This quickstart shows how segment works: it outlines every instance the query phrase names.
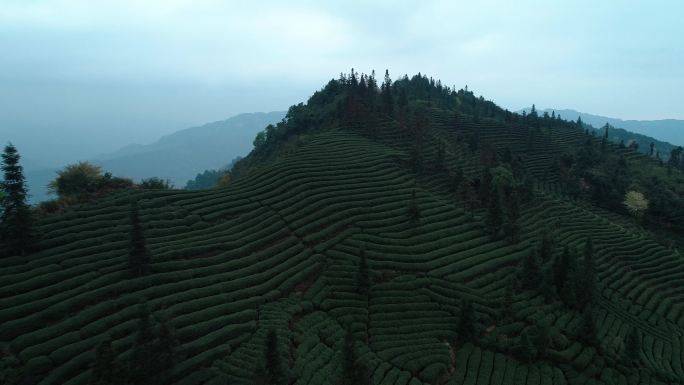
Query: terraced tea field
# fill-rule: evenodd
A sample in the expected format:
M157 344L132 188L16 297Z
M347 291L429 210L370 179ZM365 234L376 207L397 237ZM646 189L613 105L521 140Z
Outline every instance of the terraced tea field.
M516 244L493 238L484 230L482 209L472 217L447 193L443 179L419 178L400 165L409 157L400 137L392 134L395 122L379 120L374 141L358 134L358 129L335 129L318 133L301 142L297 148L259 172L235 181L228 188L202 191L157 191L122 193L39 221L39 230L43 235L39 251L31 256L0 259L0 339L40 384L88 384L95 346L108 335L122 358L131 353L139 303L144 299L154 315L167 318L177 332L183 356L163 380L170 384L250 384L263 352L267 331L278 330L281 356L290 368L293 384L337 384L342 373L341 347L347 327L357 336L356 346L375 385L459 384L676 384L684 381L684 265L677 249L668 249L615 218L550 193L549 189L536 189L535 203L522 206L522 237ZM585 346L573 336L581 315L531 292L513 294L514 320L503 321L500 316L505 287L546 227L558 234L557 252L566 246L581 248L588 236L594 238L600 291L597 301L598 346ZM472 302L485 341L488 335L517 336L525 327L544 321L562 337L545 358L529 364L497 349L495 344L458 343L457 326L464 298ZM129 226L128 209L131 198L138 201L153 262L149 276L131 278L126 265ZM643 371L624 368L609 353L634 327L641 332ZM527 166L539 178L556 148L579 133L554 133L551 142L533 138L534 151L526 158ZM478 131L503 143L521 144L520 133L502 134L494 122L456 126L462 132ZM463 146L448 144L446 161L450 169L460 165L468 175L480 171ZM455 134L448 116L434 111L428 147ZM366 295L355 290L361 252L367 257L372 284ZM421 215L418 221L409 220L406 209L413 194Z

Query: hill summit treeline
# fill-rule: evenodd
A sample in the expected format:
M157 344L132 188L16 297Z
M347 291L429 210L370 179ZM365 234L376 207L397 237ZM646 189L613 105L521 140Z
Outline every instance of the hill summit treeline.
M507 142L503 135L489 137L476 128L472 130L464 129L456 134L455 141L466 144L470 150L481 152L484 167L490 167L500 160L515 156L527 174L548 190L578 199L583 199L618 213L635 215L639 221L661 232L664 228L680 233L684 232L684 214L683 183L684 157L681 146L672 151L666 164L652 151L649 157L639 153L636 148L608 142L608 129L604 127L602 136L587 130L581 120L574 122L563 120L559 114L545 112L540 117L534 108L529 114L516 114L502 108L465 88L458 91L424 75L405 76L392 83L387 70L383 83L378 85L374 71L370 76L352 71L348 74L342 74L313 95L306 104L293 105L281 123L269 126L255 138L252 156L236 168L236 173L273 155L279 147L287 146L289 138L339 125L365 126L358 132L372 139L378 139L372 122L382 116L397 121L396 134L411 139L412 163L416 170L422 170L422 161L429 151L438 152L441 148L430 148L425 139L428 113L429 109L439 109L453 114L451 126L458 130L459 125L485 123L494 124L507 133L516 131L515 143ZM555 132L567 132L584 133L570 140L552 143L550 148L535 145L540 142L554 142ZM527 163L550 150L545 167L532 170Z
M25 193L16 151L6 157L3 225L18 217L26 226L11 228L29 235L27 248L3 235L0 277L0 382L12 384L411 384L667 384L684 382L684 293L681 289L684 267L681 263L683 186L682 162L675 151L667 162L615 144L555 114L514 114L464 88L457 91L421 74L392 81L387 71L383 80L353 71L332 80L305 103L290 107L286 118L255 136L254 150L221 178L226 186L213 189L189 190L127 188L101 190L52 214L38 216L21 202Z

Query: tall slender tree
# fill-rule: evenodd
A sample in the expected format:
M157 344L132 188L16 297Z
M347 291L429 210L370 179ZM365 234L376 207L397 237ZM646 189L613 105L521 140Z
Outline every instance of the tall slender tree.
M460 315L457 330L459 341L463 343L463 342L474 341L477 337L476 323L474 310L472 304L472 302L466 299L462 299L461 304Z
M130 242L128 256L128 263L130 268L134 275L139 276L146 275L149 271L149 266L151 259L149 251L147 247L142 225L139 214L139 209L137 201L131 201L130 216L131 227L130 236Z
M6 251L11 255L25 255L32 243L33 239L32 227L33 227L31 212L27 203L27 189L22 166L19 164L20 156L15 146L10 143L5 147L2 157L2 169L4 173L4 179L1 184L3 195L1 202L2 206L2 213L0 217L0 238L5 247Z
M350 329L347 329L343 343L342 360L342 378L340 382L343 385L366 385L370 384L370 374L364 364L360 362L356 349L354 336Z
M99 343L95 349L95 360L90 374L89 385L116 385L124 383L124 373L117 359L117 355L112 346L111 338L109 336Z
M632 327L632 328L627 336L625 343L624 357L625 361L629 364L633 364L638 362L640 357L641 347L641 336L638 329L636 327Z
M382 85L381 94L381 98L384 112L388 114L388 115L392 115L393 113L394 102L392 92L392 85L388 70L385 71L384 81Z
M369 275L367 259L365 250L365 246L362 246L360 250L360 259L358 267L357 278L357 292L362 295L367 295L369 291L370 287L370 279Z

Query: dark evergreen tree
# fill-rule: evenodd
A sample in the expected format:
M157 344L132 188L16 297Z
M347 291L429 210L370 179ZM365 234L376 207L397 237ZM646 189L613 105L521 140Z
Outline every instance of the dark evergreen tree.
M551 232L547 227L542 230L542 236L540 244L539 252L539 256L542 262L547 262L553 258L554 244L555 243Z
M501 207L499 195L497 191L494 192L489 200L489 202L486 219L486 227L488 232L495 237L499 234L500 231L503 224L503 215Z
M571 252L566 245L561 256L555 259L552 267L553 273L553 280L556 290L564 304L569 307L575 307L577 298L576 293L577 284L575 280L578 279L576 265L576 258L575 253Z
M179 358L179 351L178 351L180 344L177 338L175 329L169 324L168 320L164 319L159 324L159 328L158 337L153 346L153 354L155 358L155 373L162 373L171 369L177 362Z
M458 338L461 343L463 343L471 341L475 341L477 337L476 322L474 309L471 302L464 298L461 302L460 316L457 330Z
M370 288L370 280L365 247L362 246L360 250L360 259L358 267L357 278L357 292L362 295L368 295Z
M342 359L342 377L340 381L341 385L370 385L370 374L367 368L360 361L356 350L354 334L348 329L346 332L343 344Z
M413 189L411 194L411 198L408 204L407 212L410 219L414 224L419 222L420 218L420 209L417 202L416 195L416 191L417 190Z
M624 358L627 364L632 365L639 362L640 358L641 346L641 336L638 329L636 327L632 327L632 328L627 336L625 343Z
M527 329L526 329L521 332L520 342L516 350L518 355L521 360L528 363L534 361L536 358L538 353L532 338L531 338Z
M580 289L580 305L584 306L588 306L593 302L596 282L595 273L594 251L592 238L590 236L585 243L583 255L583 260L584 266L582 278L583 282Z
M503 223L503 230L506 237L509 242L514 243L518 242L519 234L521 229L519 222L520 212L518 195L515 189L511 189L505 200L506 204L506 211L505 220Z
M501 319L510 321L514 318L513 305L513 286L512 281L513 280L509 279L505 287L504 292L501 311L500 312Z
M591 346L596 345L597 341L596 329L594 316L593 309L588 305L583 312L581 322L578 329L577 334L577 338L586 344Z
M266 340L264 353L265 363L265 370L266 378L264 384L273 385L284 385L288 384L288 379L282 362L280 353L277 333L274 329L270 329L267 335Z
M32 228L33 226L31 213L28 205L26 201L27 197L27 190L22 166L19 164L20 156L15 146L10 143L6 146L2 155L2 168L4 175L4 179L1 184L3 198L0 202L2 205L2 212L0 218L0 239L4 245L7 253L11 255L24 255L29 249L33 240Z
M386 70L384 80L381 91L381 96L383 108L383 111L389 115L393 115L393 111L394 103L392 93L392 85L388 70Z
M540 285L542 278L538 255L538 248L532 248L523 261L520 280L524 289L530 290L534 290Z
M485 167L482 172L482 176L480 180L480 184L478 193L478 197L483 207L488 207L490 202L490 198L494 195L493 192L493 177L489 168Z
M142 225L139 214L139 210L137 201L132 201L130 211L130 218L131 226L128 256L128 265L134 275L139 276L146 275L149 271L149 265L151 261L150 253L147 247Z
M137 330L134 339L134 343L127 367L127 372L128 383L137 384L156 384L158 378L155 372L156 366L154 351L153 347L155 336L154 320L147 305L143 303L139 305L138 314Z
M438 146L437 150L436 163L436 168L439 170L444 170L446 166L445 159L446 153L445 142L441 141Z
M542 358L546 357L546 353L551 344L551 336L550 327L548 323L543 321L535 326L534 340L533 342L537 355Z
M123 371L120 365L117 361L117 356L112 346L112 342L110 337L107 337L96 346L95 351L95 360L90 374L89 385L110 385L123 384L125 380Z

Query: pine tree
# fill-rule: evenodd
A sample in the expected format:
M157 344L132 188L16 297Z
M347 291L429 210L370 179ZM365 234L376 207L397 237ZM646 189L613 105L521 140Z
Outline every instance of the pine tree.
M342 377L339 382L343 385L365 385L370 384L370 374L366 367L359 360L355 345L355 339L353 334L350 329L347 329L343 343L342 360Z
M459 341L463 343L469 341L473 341L477 338L476 323L474 310L471 302L464 298L461 302L461 308L458 326L457 331Z
M168 320L163 319L159 324L159 334L157 339L153 346L153 354L155 358L155 362L154 365L156 373L162 373L171 369L179 359L179 354L178 349L180 345L176 335L175 329L169 324Z
M638 362L640 358L641 346L641 336L639 332L636 327L632 327L628 335L625 343L624 358L627 364L633 364Z
M596 329L593 311L591 307L586 307L582 314L581 323L577 332L577 337L587 345L595 345L597 341Z
M531 362L535 360L537 356L538 352L529 333L527 329L522 331L520 339L520 343L517 349L518 355L522 361L527 362Z
M542 231L542 237L540 245L539 256L542 262L550 261L553 258L554 242L552 234L546 227Z
M496 237L499 233L501 229L503 222L503 215L501 207L499 195L497 191L494 192L489 200L489 204L487 212L486 223L486 227L488 232L492 235Z
M505 221L503 224L503 230L505 235L509 242L514 243L518 242L518 238L520 231L519 217L520 217L519 201L517 192L513 189L506 200L506 212Z
M582 278L583 282L581 286L581 293L580 304L583 306L588 306L593 302L596 282L595 273L595 268L593 242L590 236L585 243L583 258L584 266Z
M538 256L538 249L533 247L523 261L521 273L521 279L522 285L524 289L533 290L537 288L541 282L542 279Z
M145 303L140 303L138 310L138 315L137 330L134 339L134 344L127 367L128 371L128 382L135 384L143 384L154 383L153 376L156 375L154 371L155 367L153 345L155 337L154 322L149 309Z
M389 115L393 115L393 108L394 104L391 87L392 87L391 81L388 70L386 70L384 80L381 91L381 95L383 107L383 111Z
M366 254L365 247L362 246L360 250L360 259L358 267L357 278L357 292L362 295L366 295L369 293L370 285L370 279L369 274Z
M417 190L413 189L411 194L411 198L408 204L407 212L410 219L414 224L420 221L420 211L419 207L417 203L416 195L416 191Z
M4 180L1 184L3 196L1 201L2 207L2 213L0 217L0 239L10 255L25 255L31 246L33 239L32 229L33 223L29 207L26 201L27 197L27 190L23 173L23 167L19 164L20 156L15 146L10 143L6 146L2 155L2 169L4 173Z
M266 383L270 385L284 385L288 383L287 376L281 359L278 342L278 336L275 329L270 329L267 335L264 354L265 354L265 368L268 379Z
M493 177L489 168L485 167L482 172L482 176L480 180L480 184L478 193L478 197L483 207L488 207L490 202L490 198L494 195L492 191L493 189Z
M112 346L112 342L110 337L107 337L96 346L95 351L95 360L90 374L89 385L110 385L123 384L124 378L124 374L117 360L117 356Z
M141 223L137 201L132 201L131 205L130 214L131 229L130 234L130 240L128 256L128 265L132 272L137 276L141 276L147 274L149 271L149 265L151 261L151 257L146 245L146 241Z
M554 285L560 297L566 306L571 307L575 307L577 298L576 295L576 282L579 278L577 273L576 264L576 257L574 253L570 251L566 244L562 254L560 257L555 259L552 268Z

